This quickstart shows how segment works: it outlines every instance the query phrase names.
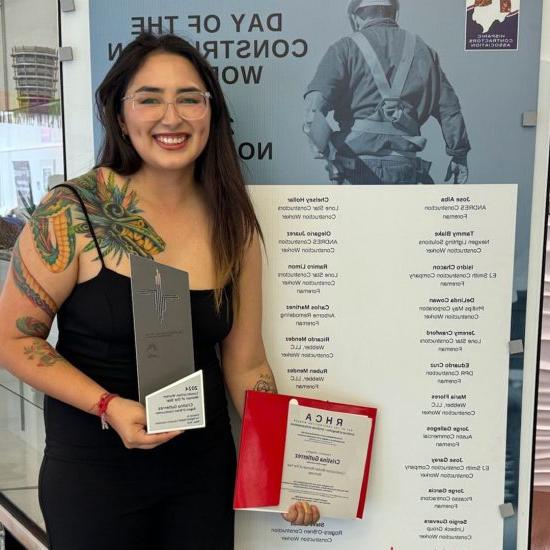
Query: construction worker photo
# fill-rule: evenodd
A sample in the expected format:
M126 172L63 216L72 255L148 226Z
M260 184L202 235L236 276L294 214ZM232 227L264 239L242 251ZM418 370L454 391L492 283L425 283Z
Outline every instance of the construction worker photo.
M419 37L398 25L399 0L352 0L347 7L352 33L331 45L322 58L304 96L306 108L303 128L316 158L324 159L331 182L339 184L425 184L443 180L455 183L465 183L468 179L467 157L470 147L466 126L458 97L440 65L438 54ZM431 162L421 157L427 142L420 129L433 116L440 125L449 161L446 174L430 174Z

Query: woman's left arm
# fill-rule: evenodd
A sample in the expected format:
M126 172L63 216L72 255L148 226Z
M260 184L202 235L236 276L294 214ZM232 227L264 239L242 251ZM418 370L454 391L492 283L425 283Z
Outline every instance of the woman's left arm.
M256 234L245 255L239 281L239 303L235 311L233 326L230 333L224 340L221 347L222 365L226 384L235 407L242 418L244 407L245 390L252 390L277 393L274 377L266 358L261 331L262 311L262 259L259 239ZM318 508L306 502L299 502L290 506L288 512L282 515L289 522L300 525L311 525L319 521L320 514Z
M234 405L242 418L244 407L245 390L252 390L277 393L274 377L266 357L261 331L262 313L262 265L261 246L256 233L244 256L239 279L239 303L234 312L234 319L232 329L221 345L222 365L225 381Z

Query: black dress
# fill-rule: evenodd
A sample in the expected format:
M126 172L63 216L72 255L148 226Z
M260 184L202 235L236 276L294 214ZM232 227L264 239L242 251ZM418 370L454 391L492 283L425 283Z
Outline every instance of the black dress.
M206 428L189 431L152 450L126 449L114 429L102 430L98 417L46 396L44 410L46 433L45 454L39 477L39 498L52 550L199 549L225 550L233 548L233 521L232 500L235 466L235 450L231 433L223 380L215 347L229 333L232 323L231 290L226 287L220 312L215 309L213 290L191 290L194 353L196 368L203 370L205 391ZM107 268L92 229L92 234L102 266L97 276L76 286L58 312L59 339L57 349L62 356L109 391L134 400L138 400L130 279Z

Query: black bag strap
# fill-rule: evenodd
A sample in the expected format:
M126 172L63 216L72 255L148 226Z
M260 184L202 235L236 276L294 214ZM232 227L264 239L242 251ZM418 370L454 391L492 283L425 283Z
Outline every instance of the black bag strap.
M83 200L78 192L75 187L66 183L62 183L53 187L52 190L61 187L65 187L71 190L78 200L80 204L85 217L92 237L99 257L103 267L105 267L105 264L102 252L100 247L88 213L85 204Z

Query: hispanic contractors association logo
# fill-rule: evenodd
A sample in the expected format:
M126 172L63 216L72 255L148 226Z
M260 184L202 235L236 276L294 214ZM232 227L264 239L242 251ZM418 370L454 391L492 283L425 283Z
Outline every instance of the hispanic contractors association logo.
M161 324L164 324L164 320L168 302L175 302L180 300L180 296L175 294L164 294L162 286L162 277L157 267L155 275L155 289L149 289L139 290L139 293L145 295L152 295L154 302L154 308L158 319Z
M518 49L518 37L520 0L466 0L466 51L487 50L514 51Z

